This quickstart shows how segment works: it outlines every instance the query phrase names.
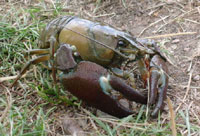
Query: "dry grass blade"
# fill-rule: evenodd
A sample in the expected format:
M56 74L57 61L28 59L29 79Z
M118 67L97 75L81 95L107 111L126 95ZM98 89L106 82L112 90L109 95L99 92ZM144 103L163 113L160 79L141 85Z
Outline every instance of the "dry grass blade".
M175 113L174 112L172 103L169 97L167 97L167 100L170 113L170 119L171 125L172 135L175 136L177 135L176 125L175 120Z
M154 25L160 22L161 21L162 21L168 18L170 16L166 16L166 17L160 19L155 22L152 23L148 26L142 30L138 36L139 37L149 28Z
M189 78L186 92L184 96L183 100L179 105L176 110L176 113L182 105L184 103L187 96L189 92L190 88L191 82L193 71L194 70L192 70L189 75Z
M90 116L89 119L91 123L93 128L97 131L98 131L98 129L96 125Z
M167 23L166 23L160 27L157 31L157 32L161 29L167 25L172 23L177 20L185 16L185 15L189 15L191 13L196 10L198 10L198 6L197 8L195 8L189 11L185 12L182 14L176 17L172 20Z
M193 20L187 19L184 20L190 22L197 24L200 24L199 22Z
M3 121L6 117L8 113L8 112L10 109L12 105L12 96L8 88L3 86L2 87L6 90L6 94L5 92L7 99L7 104L5 109L2 114L0 118L0 122L4 122Z
M3 82L9 80L16 79L17 77L17 75L15 76L2 77L0 78L0 82Z
M147 37L141 38L144 39L152 39L163 38L170 37L177 36L190 35L197 34L197 32L184 32L180 33L173 33L169 34L159 35Z
M103 17L110 16L115 16L117 14L115 13L103 14L97 15L93 15L85 11L84 12L85 14L90 17L95 18Z
M110 123L114 125L119 125L123 127L131 128L137 130L145 131L146 129L141 126L147 126L151 125L146 123L145 124L141 123L121 123L121 125L120 122L120 120L115 119L103 118L99 118L97 117L95 118L104 122ZM82 109L86 114L91 115L91 113L85 109Z
M10 80L16 79L18 75L15 75L15 76L1 77L0 78L0 82L2 82ZM26 72L21 78L27 77L26 76L30 71Z

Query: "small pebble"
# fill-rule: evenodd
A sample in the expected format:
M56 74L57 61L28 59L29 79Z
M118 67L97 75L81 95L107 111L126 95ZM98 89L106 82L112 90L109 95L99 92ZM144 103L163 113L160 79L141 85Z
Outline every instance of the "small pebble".
M180 42L180 40L179 39L175 39L170 43L175 44Z
M193 77L194 82L195 81L199 81L200 79L200 75L197 75Z

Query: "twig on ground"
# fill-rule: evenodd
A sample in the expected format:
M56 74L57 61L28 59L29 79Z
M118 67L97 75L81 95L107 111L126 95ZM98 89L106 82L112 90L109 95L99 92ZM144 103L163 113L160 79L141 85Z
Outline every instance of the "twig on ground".
M139 38L146 30L154 25L155 25L161 21L162 21L169 17L170 16L165 16L165 17L160 19L155 22L152 23L148 26L142 30L138 36Z
M155 9L155 8L159 8L167 4L168 3L160 3L162 4L158 4L154 6L148 8L142 11L145 12L148 10Z
M7 104L5 110L4 109L3 113L0 118L0 123L3 122L7 115L9 110L11 109L12 103L12 96L8 88L2 85L1 86L7 91L5 92L7 99Z
M186 92L183 98L183 102L181 102L175 111L177 112L182 105L188 95L190 88L192 76L194 68L193 68L189 74L189 78L187 87Z
M115 13L104 14L96 15L92 15L89 13L85 11L84 12L85 14L90 17L95 18L102 17L111 16L115 16L117 14Z
M17 75L15 76L2 77L0 78L0 82L3 82L9 80L16 79L17 77Z
M146 131L146 129L138 126L149 126L153 124L143 123L124 123L122 124L121 125L121 126L129 128L132 128L138 130ZM106 122L116 125L119 125L119 120L113 119L114 120L106 118L102 118L96 117L96 119ZM85 109L82 109L86 114L91 115L91 113Z
M91 117L89 117L89 119L93 127L97 132L98 130L98 129Z
M198 9L199 8L195 8L191 10L189 10L189 11L182 14L176 17L172 20L171 20L165 24L158 28L156 32L157 32L164 27L169 24L170 24L179 19L192 12Z
M16 79L18 75L15 75L15 76L1 77L0 79L0 83L5 81L10 80ZM26 76L30 71L33 71L31 70L29 71L27 71L21 78L27 77Z
M187 70L187 72L190 72L192 67L192 60Z
M163 38L170 37L177 36L190 35L197 34L197 32L183 32L179 33L175 33L160 35L147 37L141 38L144 39L152 39Z
M200 22L198 22L193 20L187 19L183 19L186 21L191 22L196 24L200 24Z
M171 85L178 86L183 88L187 88L187 85L177 84L173 84ZM190 86L191 89L200 89L200 87L198 86Z

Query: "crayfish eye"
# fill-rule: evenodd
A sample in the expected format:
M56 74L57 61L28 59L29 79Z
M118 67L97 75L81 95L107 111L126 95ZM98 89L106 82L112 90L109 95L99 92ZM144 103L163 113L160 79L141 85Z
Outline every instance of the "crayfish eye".
M121 47L126 47L126 43L122 40L119 40L118 42L118 46Z

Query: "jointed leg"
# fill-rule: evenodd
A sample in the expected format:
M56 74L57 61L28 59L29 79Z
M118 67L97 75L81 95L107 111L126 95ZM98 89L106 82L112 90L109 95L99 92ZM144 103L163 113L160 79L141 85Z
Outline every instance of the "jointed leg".
M26 52L25 51L25 56L32 55L38 55L45 54L49 54L50 50L49 52L49 48L47 49L33 49Z
M28 62L26 64L23 69L22 69L20 73L15 80L11 86L12 88L16 83L19 78L20 79L23 74L25 74L25 73L32 64L38 64L38 63L46 61L50 59L50 55L42 55L44 56L40 56L31 60Z
M130 71L124 71L118 68L111 68L112 73L116 76L122 78L126 80L128 79L128 81L131 81L129 83L131 87L134 87L132 88L136 89L136 87L134 75L132 72L132 70Z

